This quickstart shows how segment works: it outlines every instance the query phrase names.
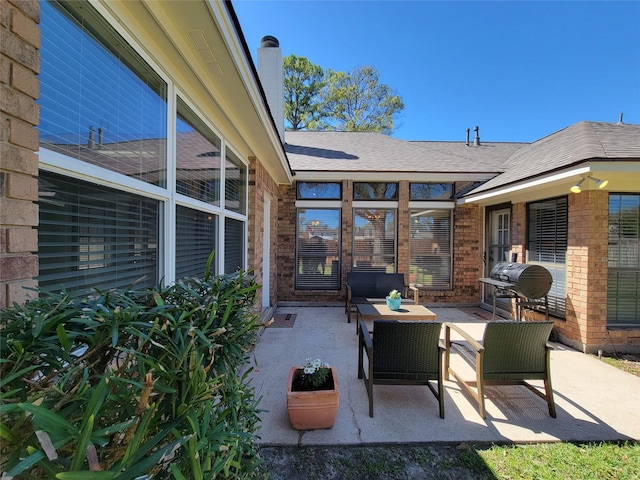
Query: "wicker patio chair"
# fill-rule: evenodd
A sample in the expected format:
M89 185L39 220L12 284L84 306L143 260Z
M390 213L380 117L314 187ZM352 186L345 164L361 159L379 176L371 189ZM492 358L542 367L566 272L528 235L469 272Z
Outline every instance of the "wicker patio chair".
M369 416L373 418L373 384L404 385L427 385L438 401L440 418L444 418L444 392L442 372L444 349L440 341L441 323L416 321L374 320L373 335L368 332L365 322L360 322L359 339L358 378L364 379L369 401ZM366 374L364 367L364 352L368 359L368 368ZM437 390L431 382L437 381Z
M485 385L523 385L547 402L550 416L556 419L556 412L551 382L550 367L550 354L551 346L547 344L554 322L540 322L501 321L488 323L481 344L471 337L457 325L445 322L445 359L444 372L445 380L449 380L449 373L456 379L477 402L480 416L486 419L485 402ZM452 346L475 368L476 381L465 380L451 368L450 357ZM458 333L465 339L471 350L472 358L465 354L465 347L460 343L451 341L451 329ZM545 389L544 393L525 380L543 380Z

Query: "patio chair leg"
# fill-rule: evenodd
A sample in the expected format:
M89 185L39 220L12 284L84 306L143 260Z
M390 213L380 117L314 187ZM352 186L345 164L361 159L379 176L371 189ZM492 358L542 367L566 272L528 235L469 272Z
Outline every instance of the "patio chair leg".
M544 382L547 404L548 402L549 413L552 418L557 418L555 405L551 383L551 379L547 378Z

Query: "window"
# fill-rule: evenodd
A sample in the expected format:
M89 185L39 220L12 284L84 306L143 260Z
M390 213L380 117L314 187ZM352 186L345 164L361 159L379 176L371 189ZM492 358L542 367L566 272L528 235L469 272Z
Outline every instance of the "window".
M607 321L609 326L640 326L640 194L610 194L609 199L609 231L608 254L608 296Z
M451 200L453 197L453 184L449 183L410 183L410 201L431 200Z
M176 209L176 278L193 277L203 277L208 258L212 251L216 251L217 227L217 216L200 211L178 205ZM212 265L212 273L216 274L215 261Z
M80 2L65 2L59 11L48 2L41 2L42 23L41 27L42 39L40 85L40 147L158 186L166 186L167 98L167 85L118 34L101 19L93 9ZM118 49L109 49L107 45L118 45Z
M340 221L341 209L303 208L298 208L297 212L296 289L336 290L340 289L341 257L340 253L341 235Z
M220 205L221 141L187 105L178 97L177 107L176 136L176 172L177 192L196 199L215 205Z
M538 264L546 268L552 274L553 284L548 295L549 307L549 312L562 318L566 317L566 265L568 218L568 206L566 197L528 203L528 243L527 254L529 263Z
M230 218L225 218L225 246L224 269L224 273L232 273L245 268L245 261L244 257L245 247L245 223L238 220Z
M384 183L380 182L366 183L362 183L354 182L353 187L353 196L354 200L398 200L398 187L397 183Z
M409 273L410 283L416 283L427 289L452 289L451 270L451 243L452 209L433 209L410 210L410 220L409 225L410 233L409 248L410 262Z
M353 258L353 270L375 271L391 273L396 273L396 249L397 225L396 221L397 209L354 208Z
M326 199L341 200L341 183L306 182L298 182L296 185L297 199Z
M247 168L232 151L227 150L225 166L225 208L234 212L246 214L247 203L246 198L247 172Z
M87 2L41 2L42 55L40 140L40 224L39 228L40 284L52 290L86 291L92 287L103 289L150 286L188 276L202 276L211 251L216 251L212 273L231 272L246 267L246 240L248 168L188 99L188 95L162 76L161 70L137 54L135 39L124 38ZM176 128L170 132L167 126L174 121ZM168 226L175 226L175 231L168 232ZM175 188L169 180L175 178Z
M87 293L94 289L105 290L111 288L148 287L156 284L158 276L157 270L159 215L160 202L124 192L42 171L39 178L39 206L40 216L38 233L39 253L39 286L56 291L63 285L67 290Z

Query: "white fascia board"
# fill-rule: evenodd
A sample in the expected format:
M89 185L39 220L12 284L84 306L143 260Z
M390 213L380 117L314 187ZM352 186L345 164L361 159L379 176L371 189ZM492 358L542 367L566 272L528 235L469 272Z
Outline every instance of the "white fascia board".
M376 181L376 182L408 180L412 182L439 182L448 183L460 181L487 181L494 177L498 174L474 173L449 173L411 172L407 171L393 172L346 171L300 171L294 169L295 175L295 181L333 181L350 180L359 182Z
M556 182L566 180L578 176L590 173L591 169L588 165L579 168L568 170L551 175L542 176L518 183L468 196L458 200L458 204L472 203L489 200L494 197L506 195L521 192L525 190L542 186Z

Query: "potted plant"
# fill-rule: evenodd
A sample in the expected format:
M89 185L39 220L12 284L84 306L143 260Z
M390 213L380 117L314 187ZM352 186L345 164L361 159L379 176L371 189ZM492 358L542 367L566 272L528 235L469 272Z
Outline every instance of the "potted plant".
M388 295L386 298L386 303L389 309L395 311L399 310L401 306L401 294L396 290L392 290Z
M297 430L327 429L332 427L338 412L339 400L339 387L337 375L335 368L323 362L319 359L307 359L306 365L301 367L292 367L289 373L286 398L287 402L287 410L292 427Z

